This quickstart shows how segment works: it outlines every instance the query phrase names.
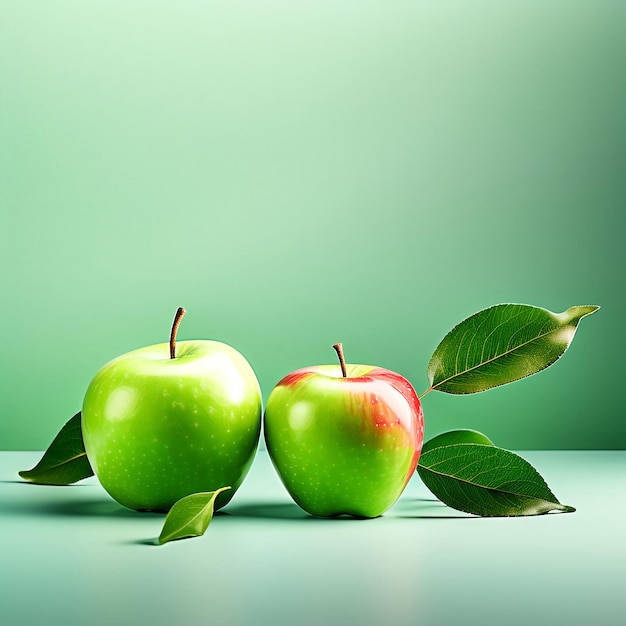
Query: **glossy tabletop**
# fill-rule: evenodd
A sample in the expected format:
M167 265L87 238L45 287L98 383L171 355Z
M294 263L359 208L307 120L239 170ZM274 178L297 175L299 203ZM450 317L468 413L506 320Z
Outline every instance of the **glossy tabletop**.
M626 451L604 452L570 451L521 453L538 469L561 501L577 507L577 512L525 518L477 518L454 511L437 502L415 476L396 505L384 516L375 520L311 519L288 498L264 451L260 451L246 481L231 503L214 519L205 536L156 546L163 515L130 512L112 501L93 477L69 488L30 485L19 480L16 471L33 466L40 452L0 452L0 624L34 626L41 624L84 625L129 624L312 625L423 624L427 625L626 624Z

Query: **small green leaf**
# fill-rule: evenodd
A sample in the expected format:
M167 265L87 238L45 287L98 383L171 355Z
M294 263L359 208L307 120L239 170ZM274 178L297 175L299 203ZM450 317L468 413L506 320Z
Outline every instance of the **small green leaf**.
M437 498L452 508L479 516L516 516L544 514L550 511L573 512L574 508L560 503L540 475L526 460L512 452L494 446L472 443L460 443L435 448L422 455L418 465L418 472L423 482Z
M211 492L203 492L192 494L181 499L175 503L167 514L162 531L158 539L159 544L180 539L200 536L204 534L213 516L215 500L219 493L232 488L228 486Z
M93 475L93 471L86 456L81 427L81 413L79 412L66 423L54 439L37 465L30 470L19 471L19 476L28 481L33 483L49 485L68 485Z
M444 432L424 443L421 452L422 455L431 450L439 447L461 443L472 443L490 446L494 445L492 441L484 434L472 429L461 429Z
M545 369L562 356L572 341L580 319L599 310L598 306L575 306L558 315L542 308L521 304L499 304L481 311L464 320L449 332L437 347L429 363L428 374L430 388L453 394L464 394L475 393L518 380Z

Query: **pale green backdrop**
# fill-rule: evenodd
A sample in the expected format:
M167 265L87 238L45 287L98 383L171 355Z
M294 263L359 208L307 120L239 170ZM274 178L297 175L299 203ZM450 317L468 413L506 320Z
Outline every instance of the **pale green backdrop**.
M626 165L626 2L601 0L509 1L185 1L29 2L6 0L0 4L0 362L1 400L0 449L42 449L79 406L90 378L106 361L130 349L166 340L176 306L188 308L179 337L221 339L240 349L257 371L265 396L283 375L303 365L334 361L332 343L342 340L349 361L383 365L407 375L420 393L427 387L426 365L437 343L454 324L475 311L499 302L525 302L560 311L574 304L601 304L601 311L584 321L570 351L551 369L527 380L467 398L430 394L424 399L427 437L454 426L477 428L508 449L626 447L622 387Z

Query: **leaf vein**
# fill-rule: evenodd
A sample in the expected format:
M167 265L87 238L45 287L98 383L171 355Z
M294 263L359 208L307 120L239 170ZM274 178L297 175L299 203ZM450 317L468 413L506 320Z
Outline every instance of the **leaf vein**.
M551 330L519 344L513 348L497 354L493 357L477 364L465 370L455 372L455 374L432 385L432 389L437 389L437 388L453 379L468 373L516 351L534 342L547 336L556 330L559 330L556 328L551 329Z
M434 471L429 467L422 467L428 471L431 471L440 478L445 478L475 487L483 488L489 492L494 491L498 493L506 494L517 497L531 498L544 501L553 504L561 504L557 502L552 502L543 498L523 493L519 493L514 491L492 487L475 483L470 480L460 478L457 476L436 471Z

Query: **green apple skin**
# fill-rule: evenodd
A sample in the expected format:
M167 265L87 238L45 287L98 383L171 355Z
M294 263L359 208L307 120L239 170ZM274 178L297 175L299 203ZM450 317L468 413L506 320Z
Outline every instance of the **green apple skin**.
M262 398L259 383L250 365L238 351L223 343L206 340L178 341L174 360L169 358L169 344L164 343L139 349L116 358L101 369L88 386L82 408L82 430L87 456L95 473L105 490L120 504L134 510L167 511L179 499L192 493L210 491L227 486L232 487L218 496L215 509L223 507L233 496L247 474L257 450L261 430Z
M348 365L345 379L338 365L322 365L301 369L283 378L271 392L265 409L264 432L268 453L285 487L297 504L311 515L323 517L346 515L363 518L372 518L382 515L399 497L416 469L423 440L423 415L419 399L410 383L400 375L385 369L366 365Z

